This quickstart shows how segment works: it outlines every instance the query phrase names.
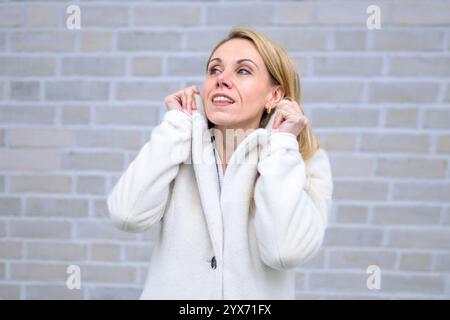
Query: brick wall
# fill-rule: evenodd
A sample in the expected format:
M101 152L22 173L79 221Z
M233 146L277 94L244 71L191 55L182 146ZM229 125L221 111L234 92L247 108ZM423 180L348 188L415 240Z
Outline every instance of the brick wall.
M330 156L335 182L334 204L324 245L319 255L297 271L298 299L361 298L450 298L450 17L450 1L426 1L152 1L0 1L0 297L6 299L108 299L137 298L142 289L153 240L150 233L134 235L115 230L107 215L106 196L145 142L164 113L163 97L190 84L201 85L206 60L213 46L234 26L248 26L264 32L286 48L295 60L301 75L304 107L311 124ZM81 30L66 29L67 8L72 3L81 7ZM381 30L368 30L366 7L375 3L381 8ZM70 264L81 267L81 290L66 289L67 268ZM366 285L369 265L378 265L381 271L381 290L369 290Z

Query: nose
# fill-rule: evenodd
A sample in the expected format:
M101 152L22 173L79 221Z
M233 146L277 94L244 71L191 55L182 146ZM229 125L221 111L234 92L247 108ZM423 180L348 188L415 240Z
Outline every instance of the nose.
M218 87L227 86L225 87L230 88L232 87L232 83L229 79L225 72L222 72L221 74L217 76L217 85Z

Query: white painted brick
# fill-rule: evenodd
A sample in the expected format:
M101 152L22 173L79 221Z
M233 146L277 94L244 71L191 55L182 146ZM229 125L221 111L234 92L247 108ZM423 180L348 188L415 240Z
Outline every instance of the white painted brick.
M180 90L176 83L170 82L144 82L138 81L136 82L121 82L117 83L116 99L121 100L138 100L149 101L147 100L163 101L166 96L176 91Z
M3 300L19 300L20 298L20 285L16 285L10 284L1 283L0 286L0 299Z
M391 128L416 128L418 121L417 122L418 112L419 112L417 108L389 108L385 110L386 114L385 122L384 126Z
M109 218L109 210L106 202L106 198L105 200L95 200L94 203L93 215L96 217L105 218Z
M364 50L366 46L366 40L367 36L365 32L359 31L340 31L338 28L335 34L335 40L334 47L338 50L348 51L355 50Z
M331 133L324 133L316 131L317 135L320 136L320 143L324 149L328 150L332 150L349 151L356 150L357 140L358 137L356 133L338 132L335 131Z
M317 57L313 59L314 74L318 76L337 76L341 77L350 76L376 76L381 74L382 68L382 57L349 56L337 57L328 56L326 57Z
M187 29L185 33L186 41L186 48L190 51L206 51L208 52L214 48L218 43L218 42L226 37L228 33L228 30L193 30Z
M75 76L125 76L125 59L120 57L119 58L111 57L68 57L62 59L62 75Z
M373 224L394 225L429 225L438 224L440 219L440 207L434 206L402 206L376 205L373 210Z
M47 82L45 86L45 95L46 99L54 101L73 100L80 101L103 100L107 100L108 97L109 87L108 83L105 81L55 81L51 82Z
M136 268L131 266L120 266L118 265L114 266L98 264L96 265L85 265L81 266L81 270L83 281L87 282L104 283L115 283L132 284L136 283Z
M368 208L364 206L352 205L339 205L337 209L336 222L341 223L366 223L368 219Z
M280 45L286 50L291 51L318 51L325 50L329 49L332 37L331 32L323 30L308 30L308 32L303 32L297 28L289 29L274 30L270 29L265 30L261 28L258 29L275 42Z
M83 199L63 198L36 198L30 197L26 199L26 215L31 216L44 216L67 217L82 217L88 215L88 204L87 200Z
M143 125L148 126L153 125L158 123L159 116L159 112L158 108L150 107L135 107L132 106L128 107L95 107L95 123L99 125Z
M351 227L333 226L329 226L326 231L324 243L327 246L348 246L365 247L382 246L383 234L382 230L378 229L369 228L361 227Z
M167 74L173 76L201 76L206 77L206 66L208 57L204 56L198 57L184 57L180 58L176 57L168 57L167 62L168 67Z
M359 269L365 270L371 265L377 265L380 269L384 270L389 269L393 269L395 265L396 257L396 253L391 251L381 250L340 250L336 251L330 251L330 268L347 269Z
M133 75L142 76L156 76L161 75L162 71L162 59L159 57L148 57L142 56L133 58L132 63L132 69Z
M434 230L432 229L427 229L405 230L397 229L390 231L389 244L392 247L404 248L425 249L444 249L448 250L450 247L450 234L449 230L439 229Z
M100 261L116 261L120 260L121 254L121 249L119 245L106 243L94 243L90 245L90 250L91 254L90 258L91 260Z
M391 82L371 82L369 85L369 101L376 103L422 103L433 102L436 100L438 92L438 83L420 82Z
M125 245L124 248L124 259L127 261L142 261L146 262L150 261L150 259L152 251L152 247L149 245L142 245L132 244L130 245Z
M425 153L429 151L430 147L429 135L418 133L409 134L407 133L382 133L378 134L374 133L363 133L361 139L361 143L360 147L362 151L370 152L399 153L406 153L410 152L419 153Z
M79 176L77 179L77 193L82 194L104 194L105 192L105 178L101 176Z
M75 33L68 31L59 31L53 32L45 31L32 31L30 32L16 32L11 34L11 47L13 51L28 52L72 52L75 48Z
M88 287L88 293L89 299L96 300L138 300L142 292L142 287L122 287L102 286L96 285Z
M97 148L116 148L127 149L138 148L141 144L141 134L139 131L123 130L93 130L89 129L87 130L78 130L75 132L76 136L76 145L82 147Z
M413 2L393 2L391 8L391 19L394 24L403 25L429 26L434 25L449 25L448 12L450 12L450 4L445 1L433 1L431 6L429 3L421 1L415 1Z
M67 147L72 145L74 139L71 130L62 128L36 128L29 127L25 128L13 128L9 130L9 144L11 147L26 148L40 148L46 148Z
M20 215L21 209L22 207L20 198L16 197L5 196L1 196L0 199L0 216L16 216Z
M80 50L87 52L111 51L113 46L113 37L112 32L108 31L82 31L81 34L80 46Z
M34 220L10 221L10 233L12 237L29 238L54 239L69 239L71 236L71 223L64 221L52 221L47 219L39 221Z
M0 10L0 27L18 27L25 24L25 12L22 7L14 5L2 4L2 10Z
M310 120L311 125L315 127L378 127L379 110L375 109L361 108L349 108L347 107L343 108L337 107L332 109L328 108L314 108L310 114L305 114Z
M65 281L67 277L66 272L68 265L62 264L37 263L23 262L17 262L11 263L10 269L11 273L11 279L14 280L42 281Z
M385 292L406 293L411 294L416 293L424 295L440 294L444 294L444 276L440 275L383 275L381 282L381 289Z
M274 15L277 25L284 25L288 26L299 25L306 25L312 23L315 11L315 7L313 3L309 2L295 3L289 2L287 3L281 3L274 8Z
M28 57L0 56L0 76L13 76L17 77L32 76L47 76L54 75L56 71L56 62L54 58L42 57Z
M22 255L23 240L18 241L8 240L1 240L0 243L0 257L3 259L21 259ZM0 296L1 298L1 294L0 292ZM1 284L0 287L1 288ZM1 293L1 289L0 290Z
M76 221L76 231L75 235L77 239L95 239L128 240L136 240L139 235L119 230L115 227L110 219L106 218L102 219L97 219L94 221Z
M30 106L2 106L0 109L0 124L50 124L54 123L55 119L55 108L46 106L42 107Z
M346 292L362 291L365 292L369 291L366 286L367 275L365 274L365 270L358 271L360 272L346 273L329 272L327 273L314 273L310 274L309 279L309 287L315 290L321 289L319 290Z
M432 259L432 255L427 253L403 253L401 254L400 263L400 270L422 271L428 271L431 269Z
M373 44L369 49L375 50L398 51L430 51L441 50L444 36L443 32L431 29L398 30L394 29L386 29L379 33L375 32L370 34L373 39Z
M128 16L129 6L123 6L104 5L100 6L87 6L83 7L82 12L82 27L111 27L109 28L123 27L128 25Z
M71 177L63 175L23 175L21 176L10 176L10 192L19 193L35 192L42 193L71 193Z
M260 4L256 6L252 4L218 4L213 7L207 7L207 16L206 23L210 25L244 25L242 24L251 25L267 25L273 22L272 8L264 4ZM235 13L239 11L239 15Z
M371 176L375 166L375 162L373 157L365 156L350 156L346 155L340 156L336 155L330 155L329 157L332 168L333 176L336 177L364 177Z
M32 300L82 300L85 298L83 288L77 289L69 290L65 284L57 285L50 285L34 284L32 285L26 285L25 290L25 299Z
M352 200L386 200L388 192L388 184L384 182L366 181L336 181L334 190L333 195L333 199L337 200L341 199Z
M450 201L450 182L445 182L438 181L434 182L395 182L393 188L393 198L396 200L402 200L425 201L444 201L442 202Z
M435 255L435 262L434 269L432 270L446 272L448 273L450 269L450 253L439 253Z
M450 135L444 135L446 134L437 137L437 145L436 149L437 153L442 153L446 154L450 153Z
M21 81L14 81L10 83L10 100L39 100L40 90L40 86L39 82L35 81L29 81L25 82Z
M446 129L450 128L450 110L442 109L431 109L425 111L424 118L423 127L425 128Z
M134 17L134 24L137 26L167 26L184 27L198 25L201 20L201 6L195 6L180 4L166 4L163 6L157 6L139 5L135 6L133 11Z
M59 155L56 151L36 150L25 150L5 149L0 151L0 170L4 170L35 171L46 171L55 170L59 168L59 163L60 159Z
M350 103L357 102L361 102L362 98L363 82L347 81L343 82L313 81L304 80L302 85L303 91L303 99L304 103L331 103L346 102ZM323 95L325 91L327 94Z
M62 108L61 115L61 120L62 124L69 125L82 125L89 124L90 120L90 108L86 106L66 106Z
M450 76L450 57L391 57L389 65L389 75L394 76L422 76L426 77L437 76Z
M372 4L371 2L361 1L342 1L338 2L317 2L316 22L320 25L347 25L366 26L366 21L368 16L366 12L367 7ZM378 2L376 5L380 7L382 23L385 23L387 18L388 17L382 13L389 11L386 4L382 2Z
M169 31L165 32L137 31L128 31L124 32L118 32L118 49L122 51L132 51L155 50L162 50L173 51L181 49L181 34L174 32Z
M76 261L81 261L86 259L87 255L87 247L85 244L81 244L64 242L30 242L26 244L27 259L40 260L58 260L67 261L72 264Z
M27 4L27 12L26 23L28 27L40 28L53 27L57 27L62 19L61 20L62 15L60 14L66 9L52 4L49 5L45 4Z
M122 154L113 153L109 153L99 152L95 153L85 152L70 152L62 155L62 169L69 170L99 170L106 171L123 170L123 162L124 160Z
M412 158L378 158L377 163L376 176L397 177L406 177L429 178L445 178L447 165L447 161L440 159Z

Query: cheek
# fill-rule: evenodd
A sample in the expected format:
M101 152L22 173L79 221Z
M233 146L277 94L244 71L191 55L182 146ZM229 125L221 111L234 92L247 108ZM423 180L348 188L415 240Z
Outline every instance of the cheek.
M256 89L254 85L252 86L245 86L240 89L241 96L242 100L241 102L242 106L241 106L246 114L254 114L260 112L264 105L264 98L267 93Z

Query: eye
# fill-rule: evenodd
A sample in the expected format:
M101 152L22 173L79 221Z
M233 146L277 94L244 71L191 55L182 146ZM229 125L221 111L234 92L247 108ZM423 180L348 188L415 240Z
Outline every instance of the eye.
M244 71L247 72L243 74L250 74L250 73L247 69L241 68L241 70L240 68L238 72L241 73L239 72Z
M209 69L209 74L214 74L214 70L219 70L217 68L213 67Z

